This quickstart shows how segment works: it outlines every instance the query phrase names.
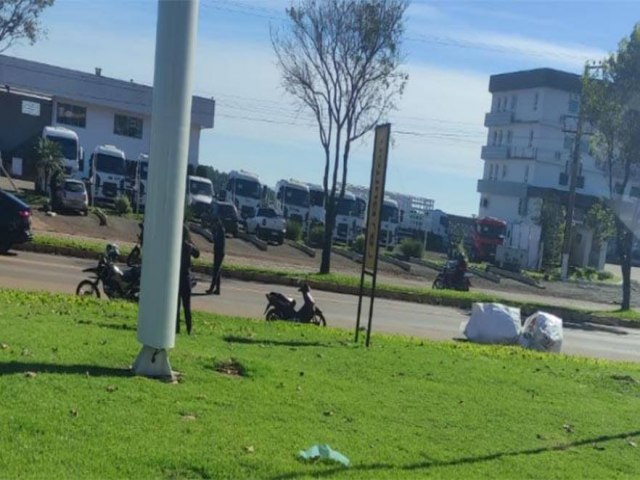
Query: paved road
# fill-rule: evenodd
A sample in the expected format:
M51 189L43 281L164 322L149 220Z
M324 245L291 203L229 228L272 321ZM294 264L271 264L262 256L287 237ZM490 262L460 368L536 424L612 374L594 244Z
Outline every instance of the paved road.
M73 293L77 284L83 277L82 268L93 265L92 261L22 252L15 256L0 257L0 287L5 287ZM455 309L378 299L375 303L374 331L398 333L440 340L447 340L461 336L461 326L467 319L465 312ZM604 327L593 325L566 325L563 351L569 354L621 360L640 361L640 330ZM298 298L296 289L279 286L227 280L223 284L223 296L194 295L194 308L224 314L260 318L266 304L264 294L273 289ZM357 297L316 291L314 297L325 313L329 325L352 330L355 325ZM202 282L195 292L203 291L206 287Z

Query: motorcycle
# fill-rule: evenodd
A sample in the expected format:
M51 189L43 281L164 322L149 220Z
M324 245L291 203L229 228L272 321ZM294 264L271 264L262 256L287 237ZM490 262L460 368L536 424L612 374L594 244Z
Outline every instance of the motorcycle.
M265 309L265 317L267 321L283 320L301 323L308 323L320 326L326 326L326 320L321 310L317 307L307 284L303 284L298 290L302 293L304 302L303 306L299 310L295 310L296 300L277 292L271 292L266 295L268 303Z
M119 255L119 251L117 245L109 244L106 248L105 254L100 256L97 266L82 270L95 276L91 279L86 279L81 281L78 285L76 291L76 295L87 296L95 296L100 299L100 283L102 283L102 289L108 298L115 299L124 299L138 302L140 287L141 265L129 265L129 268L123 272L116 264Z
M434 289L450 289L462 291L469 291L471 285L470 278L472 275L467 272L465 267L462 268L463 272L461 276L457 260L449 260L445 265L434 281L432 287Z

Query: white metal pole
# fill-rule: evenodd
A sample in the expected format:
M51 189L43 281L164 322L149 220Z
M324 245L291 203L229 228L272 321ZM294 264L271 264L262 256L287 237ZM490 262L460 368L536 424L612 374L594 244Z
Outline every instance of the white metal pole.
M146 213L144 224L144 250L137 338L144 345L133 366L134 373L154 377L173 377L168 357L168 350L174 346L185 192L185 183L190 125L193 59L195 50L198 10L198 0L159 0L157 26L150 151L150 156L153 160L149 165Z

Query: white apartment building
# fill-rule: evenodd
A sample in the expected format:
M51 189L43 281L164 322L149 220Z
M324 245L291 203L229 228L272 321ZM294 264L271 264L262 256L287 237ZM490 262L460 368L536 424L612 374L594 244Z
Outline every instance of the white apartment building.
M478 181L477 190L480 194L479 217L489 216L504 219L511 225L535 225L544 198L553 195L564 205L568 204L570 169L580 102L581 79L579 75L547 68L495 75L490 77L489 90L492 94L491 111L486 114L484 124L488 129L486 145L482 147L481 157L484 162L483 178ZM576 226L572 251L573 264L601 267L604 261L603 251L593 252L591 233L580 224L583 215L597 199L608 196L608 182L593 157L589 156L589 135L582 138L580 163L578 168L575 218Z

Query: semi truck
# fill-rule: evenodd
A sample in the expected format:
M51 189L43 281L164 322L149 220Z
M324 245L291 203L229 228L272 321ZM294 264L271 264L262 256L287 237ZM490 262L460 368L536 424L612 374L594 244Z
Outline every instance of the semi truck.
M242 220L253 217L256 213L261 204L262 194L262 186L258 176L256 174L242 170L236 171L230 171L224 195L222 196L224 200L234 203L239 213Z
M296 222L301 225L304 232L308 229L310 222L310 190L307 184L292 179L288 180L282 179L276 185L276 204L283 214L285 219L289 221Z
M89 162L87 175L82 175L88 177L91 186L92 196L92 202L103 203L114 203L117 197L126 194L127 179L126 162L125 152L112 145L99 145L94 150Z

